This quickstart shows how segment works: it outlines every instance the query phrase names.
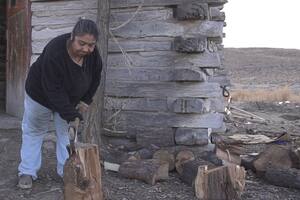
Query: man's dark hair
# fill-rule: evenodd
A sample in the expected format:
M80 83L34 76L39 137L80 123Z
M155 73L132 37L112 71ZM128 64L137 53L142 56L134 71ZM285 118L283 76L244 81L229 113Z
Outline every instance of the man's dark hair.
M80 36L86 34L90 34L94 36L96 40L98 40L99 30L98 32L97 26L95 22L89 19L79 19L77 23L75 25L72 31L72 38L71 38L73 41L75 36Z

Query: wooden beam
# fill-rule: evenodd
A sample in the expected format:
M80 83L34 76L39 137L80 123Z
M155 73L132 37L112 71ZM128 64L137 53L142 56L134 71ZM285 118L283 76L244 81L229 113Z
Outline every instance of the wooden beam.
M85 134L83 137L84 141L91 143L97 143L100 149L101 138L100 135L103 130L104 96L105 85L106 79L107 64L108 46L109 27L110 5L110 0L98 0L97 15L97 24L99 31L99 37L97 42L97 46L99 50L102 60L102 68L100 85L96 93L94 98L94 102L91 107L86 117L83 134Z

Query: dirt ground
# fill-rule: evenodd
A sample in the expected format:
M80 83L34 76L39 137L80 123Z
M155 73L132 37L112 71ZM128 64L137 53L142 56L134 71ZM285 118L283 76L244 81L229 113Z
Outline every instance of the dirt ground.
M21 190L16 187L17 179L17 168L19 161L19 153L21 141L21 132L17 128L20 121L0 114L0 200L58 200L63 199L62 180L56 175L55 140L54 136L51 136L46 139L43 146L43 163L40 171L38 180L34 182L33 188L29 190ZM229 73L229 76L232 82L232 89L247 88L275 88L289 84L296 92L300 92L300 51L293 50L273 49L226 49L225 53L226 59L225 66ZM226 120L228 134L240 133L251 134L263 134L272 137L285 132L289 133L293 139L300 138L300 104L295 103L263 102L233 102L234 106L246 110L268 120L263 123L256 123L241 119ZM102 180L104 193L107 200L177 200L191 200L195 199L192 188L181 182L176 173L170 173L169 179L151 186L139 181L122 178L113 172L103 171L103 176ZM252 171L247 171L246 187L242 196L242 200L293 200L300 199L300 190L286 188L274 186L259 178ZM253 152L257 152L264 148L265 144L260 146L249 146L249 151Z

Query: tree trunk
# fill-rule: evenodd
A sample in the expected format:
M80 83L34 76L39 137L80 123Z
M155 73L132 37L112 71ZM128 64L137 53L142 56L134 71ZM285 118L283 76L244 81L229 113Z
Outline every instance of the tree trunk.
M66 162L64 169L64 178L63 176L64 184L64 199L67 200L94 200L92 199L102 200L103 198L101 178L101 168L99 160L99 155L98 146L93 144L76 143L75 151Z
M110 5L109 0L98 0L97 24L99 31L99 36L97 44L102 60L102 67L101 80L100 85L96 93L94 98L94 102L89 110L85 119L84 131L83 140L88 143L94 143L98 144L100 150L101 137L100 137L103 126L103 121L104 99L105 83L106 79L107 63L108 47L109 25Z

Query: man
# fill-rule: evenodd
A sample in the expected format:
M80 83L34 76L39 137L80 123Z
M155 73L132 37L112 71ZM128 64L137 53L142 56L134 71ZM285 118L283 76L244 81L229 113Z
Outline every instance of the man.
M61 35L53 39L47 44L42 53L36 61L30 68L25 85L25 98L24 105L25 109L22 124L22 133L21 160L18 168L19 172L19 178L18 187L25 189L32 187L32 181L37 178L37 172L41 166L41 149L44 137L47 133L47 128L50 120L53 116L56 132L57 141L56 145L57 167L57 173L63 177L63 167L68 155L66 147L69 143L68 129L71 127L77 129L79 121L83 119L81 113L86 111L99 85L102 66L101 58L97 49L96 44L99 35L96 24L92 21L87 19L80 19L74 27L71 33Z

